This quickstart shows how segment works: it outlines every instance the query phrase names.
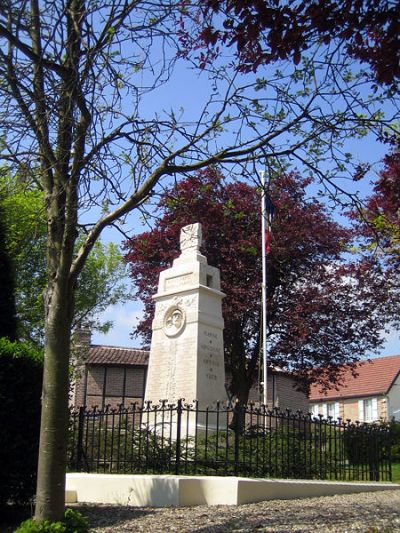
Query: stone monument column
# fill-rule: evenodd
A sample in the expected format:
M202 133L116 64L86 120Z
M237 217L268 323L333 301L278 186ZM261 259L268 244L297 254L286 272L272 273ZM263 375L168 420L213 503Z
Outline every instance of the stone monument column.
M201 225L199 223L182 227L180 237L180 256L173 261L173 266L160 274L157 294L153 297L155 301L155 315L152 326L152 339L145 396L145 400L158 404L160 400L165 400L169 403L176 403L178 399L184 398L188 404L197 399L200 407L213 406L217 401L226 402L223 336L222 300L224 296L220 289L220 275L218 269L207 264L207 259L200 252L202 238Z

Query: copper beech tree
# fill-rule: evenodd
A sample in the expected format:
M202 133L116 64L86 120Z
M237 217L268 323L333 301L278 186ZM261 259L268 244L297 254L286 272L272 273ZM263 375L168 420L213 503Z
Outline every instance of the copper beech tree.
M292 1L280 0L207 0L202 2L198 12L191 20L202 20L202 25L191 27L184 18L180 35L186 52L193 50L200 50L198 57L203 67L221 53L221 44L234 50L237 60L237 69L246 72L258 70L262 66L280 59L291 59L297 65L309 49L322 42L326 45L342 46L348 55L371 67L371 75L379 83L389 86L396 91L400 75L400 65L399 61L400 45L399 0L325 0L317 2L313 0Z
M361 237L362 249L365 256L379 265L380 269L385 272L387 287L390 294L386 310L387 320L398 331L400 327L400 152L394 149L385 158L383 167L374 186L372 195L368 198L365 208L361 213L353 211L353 216L356 221L355 225Z
M370 271L370 264L351 258L350 249L353 239L352 232L335 221L325 205L306 196L310 181L293 173L277 175L271 183L269 193L275 206L272 238L267 260L268 327L268 351L270 363L296 372L300 386L306 388L312 380L328 386L328 380L340 380L338 365L353 363L380 346L385 315L386 290L383 278ZM225 354L227 367L232 375L231 393L242 402L247 402L250 387L257 377L257 370L260 358L261 272L260 197L257 188L243 182L225 182L220 172L212 167L182 181L162 195L159 205L161 213L152 230L133 237L126 244L128 265L136 291L135 296L144 303L144 317L136 330L149 342L154 306L151 296L156 292L159 272L168 267L179 253L179 232L182 225L199 221L203 224L204 252L210 264L221 269L222 290L227 295L223 301Z
M45 312L45 353L40 444L35 519L61 520L64 509L71 325L74 313L75 288L88 255L104 229L113 226L123 231L127 215L134 210L143 210L147 201L170 180L213 164L228 165L233 173L250 173L258 160L273 167L288 165L288 158L313 170L330 194L346 193L332 180L336 172L352 171L351 156L342 145L349 136L355 141L367 133L379 136L384 129L391 130L396 113L388 94L380 86L373 92L366 90L370 81L359 72L351 73L352 58L344 47L321 45L302 66L279 58L275 68L261 79L238 74L225 57L208 64L194 84L203 83L202 96L193 95L189 110L182 109L177 89L189 94L180 77L189 64L180 37L182 19L191 20L198 14L198 3L153 0L88 2L81 0L7 0L0 3L0 102L1 156L14 174L19 172L44 190L47 233ZM389 104L387 116L382 111L382 98ZM83 232L86 236L78 247L77 238Z

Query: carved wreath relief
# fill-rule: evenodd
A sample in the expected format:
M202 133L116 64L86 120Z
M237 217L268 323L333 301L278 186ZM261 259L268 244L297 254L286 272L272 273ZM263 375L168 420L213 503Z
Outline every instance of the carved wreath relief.
M184 328L186 320L185 314L183 310L175 305L173 305L167 310L164 316L164 331L167 336L172 337L177 336Z

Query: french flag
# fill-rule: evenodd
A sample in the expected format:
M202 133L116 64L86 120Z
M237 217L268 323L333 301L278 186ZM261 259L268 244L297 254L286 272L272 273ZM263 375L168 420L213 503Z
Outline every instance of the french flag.
M273 204L269 194L265 190L264 195L264 205L265 227L265 250L268 255L271 251L271 244L272 238L271 227L274 214L275 208L274 204Z

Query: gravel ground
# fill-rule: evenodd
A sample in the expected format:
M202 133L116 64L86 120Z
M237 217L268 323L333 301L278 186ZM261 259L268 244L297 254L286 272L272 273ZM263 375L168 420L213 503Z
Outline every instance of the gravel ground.
M385 533L400 532L400 489L370 493L304 499L300 500L276 500L238 506L213 506L154 508L139 508L104 505L79 505L78 509L89 518L92 533L111 533L142 532L146 533L171 532L187 533L254 532L343 533L356 531L366 533Z

